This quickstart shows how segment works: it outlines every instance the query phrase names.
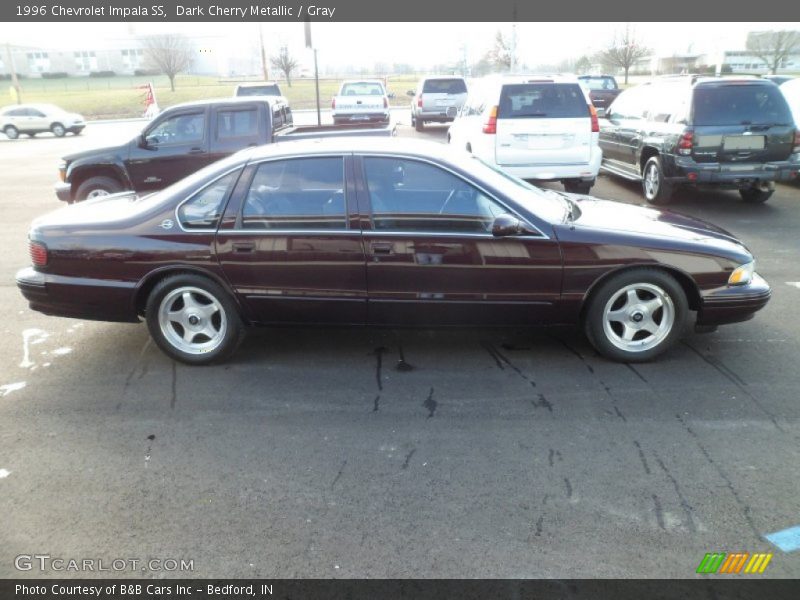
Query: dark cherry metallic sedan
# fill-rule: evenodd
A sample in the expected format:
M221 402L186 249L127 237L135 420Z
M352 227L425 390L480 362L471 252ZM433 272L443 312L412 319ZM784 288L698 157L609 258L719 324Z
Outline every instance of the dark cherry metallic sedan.
M186 363L201 364L230 357L251 325L296 323L404 326L454 326L573 324L581 326L594 346L607 357L622 361L645 361L661 353L680 337L691 319L702 328L749 319L770 299L770 286L754 272L753 255L730 234L707 223L676 214L535 188L456 150L438 144L389 139L344 138L319 142L299 141L249 149L206 168L160 192L144 197L120 194L69 206L35 221L29 234L33 267L19 271L16 282L33 309L51 315L124 322L146 320L152 336L165 353Z

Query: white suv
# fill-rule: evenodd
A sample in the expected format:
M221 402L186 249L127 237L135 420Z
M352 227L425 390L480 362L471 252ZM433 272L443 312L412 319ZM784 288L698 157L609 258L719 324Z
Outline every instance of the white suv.
M588 193L594 183L600 168L602 152L598 145L599 125L596 112L587 93L575 76L509 76L484 78L472 84L466 102L448 131L448 142L467 151L517 177L528 180L560 180L568 192Z

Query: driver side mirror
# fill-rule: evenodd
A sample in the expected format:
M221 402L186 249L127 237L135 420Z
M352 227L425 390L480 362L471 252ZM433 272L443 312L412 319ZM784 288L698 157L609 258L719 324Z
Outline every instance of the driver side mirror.
M158 136L150 136L145 133L140 135L139 142L139 147L145 149L154 150L158 145L160 140L159 140Z
M514 236L526 232L526 229L520 220L514 216L509 214L501 214L495 218L492 225L491 232L494 237L505 237Z

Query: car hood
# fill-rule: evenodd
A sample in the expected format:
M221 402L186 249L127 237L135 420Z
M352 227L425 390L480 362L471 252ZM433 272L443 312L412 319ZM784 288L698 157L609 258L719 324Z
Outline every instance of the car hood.
M740 241L727 231L708 222L692 217L669 211L642 206L637 206L580 195L567 194L567 196L576 202L581 212L580 216L575 221L575 226L617 231L653 237L658 237L698 242L711 239L742 245Z
M73 153L63 156L62 158L65 162L70 163L86 158L92 158L100 156L116 155L116 154L121 153L125 154L127 151L127 143L117 145L100 147Z

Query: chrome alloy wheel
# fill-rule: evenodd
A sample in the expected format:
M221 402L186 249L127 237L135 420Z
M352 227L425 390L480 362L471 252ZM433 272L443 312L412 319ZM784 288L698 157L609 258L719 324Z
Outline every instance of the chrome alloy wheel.
M160 304L158 314L159 326L164 337L173 347L188 354L200 355L213 351L223 342L227 328L227 320L225 311L218 299L208 292L197 287L184 286L174 289L165 296Z
M655 163L649 163L645 174L644 183L644 187L645 195L648 200L652 200L658 195L660 182L659 170Z
M613 295L605 305L603 313L603 329L608 340L619 349L629 352L644 352L660 344L669 334L674 326L676 311L671 297L659 286L647 283L638 283L623 287Z

